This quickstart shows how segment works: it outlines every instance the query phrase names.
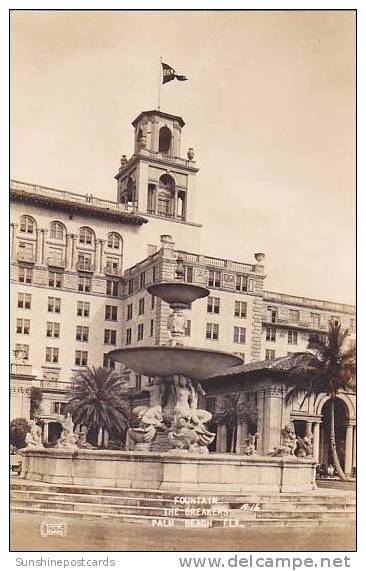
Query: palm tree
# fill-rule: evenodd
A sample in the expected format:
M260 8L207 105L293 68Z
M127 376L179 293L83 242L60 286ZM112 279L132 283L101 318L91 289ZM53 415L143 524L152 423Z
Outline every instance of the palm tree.
M75 424L80 424L89 427L102 428L110 433L113 431L124 434L128 425L129 409L125 387L121 375L112 369L98 368L93 367L79 372L75 374L72 380L73 384L72 394L67 406L67 412L71 413Z
M341 331L341 326L329 321L329 329L327 335L314 335L309 338L307 352L297 353L293 356L295 362L289 371L296 384L287 394L286 401L304 394L301 406L308 397L324 393L330 396L331 401L330 412L330 446L335 467L341 480L347 481L348 479L340 465L336 447L335 426L335 399L340 391L355 390L356 355L355 346L347 344L348 330Z

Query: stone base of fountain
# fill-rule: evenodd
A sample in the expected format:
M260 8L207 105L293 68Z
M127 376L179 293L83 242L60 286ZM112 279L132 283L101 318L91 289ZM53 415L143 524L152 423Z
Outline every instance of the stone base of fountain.
M31 448L23 451L22 478L50 483L117 488L168 490L175 492L208 492L217 493L226 491L237 492L303 492L315 489L315 462L311 459L299 459L295 456L280 458L253 456L241 456L234 454L193 454L187 451L172 451L165 453L132 451L88 450L80 449L76 451L57 449Z

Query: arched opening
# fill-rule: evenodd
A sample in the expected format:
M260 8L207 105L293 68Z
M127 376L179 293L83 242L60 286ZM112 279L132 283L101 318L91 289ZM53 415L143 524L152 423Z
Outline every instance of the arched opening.
M170 130L170 129L164 126L160 129L159 134L159 152L164 153L170 153L171 147L172 134Z
M172 176L168 174L163 174L159 180L159 187L157 204L158 210L158 214L161 216L170 217L174 217L175 211L174 203L175 201L175 182Z
M348 420L348 412L345 404L342 399L336 398L334 403L335 407L335 431L336 447L339 460L343 470L345 467L345 457L346 431ZM322 420L320 438L320 464L324 464L327 466L334 463L332 456L330 444L330 425L331 403L331 399L328 399L322 407Z

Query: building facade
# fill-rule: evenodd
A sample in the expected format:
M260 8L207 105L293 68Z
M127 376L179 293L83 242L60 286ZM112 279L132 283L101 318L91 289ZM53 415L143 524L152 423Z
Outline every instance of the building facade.
M255 253L252 261L237 261L206 256L199 251L200 224L195 221L195 180L198 169L195 163L193 149L188 149L186 160L180 156L181 133L184 123L183 118L158 111L146 111L134 119L134 151L130 159L123 155L117 175L117 201L113 202L85 195L14 181L10 185L11 207L10 244L11 272L11 417L30 417L33 390L41 391L42 399L39 413L44 430L44 439L52 442L57 438L60 418L68 398L73 373L87 366L121 367L108 358L108 351L121 346L168 344L167 320L170 312L169 305L147 293L148 285L161 280L174 280L177 257L183 261L185 281L208 285L210 297L197 301L187 315L185 345L226 350L240 355L246 364L272 360L306 349L309 334L326 332L330 320L350 330L350 341L355 335L355 308L349 305L265 291L265 257L263 253ZM123 370L127 384L137 399L147 400L150 380ZM246 429L235 428L235 445L233 435L224 437L220 427L217 442L218 450L240 451ZM231 392L224 386L223 392L208 394L207 398L218 405ZM311 419L321 416L319 409L313 409Z

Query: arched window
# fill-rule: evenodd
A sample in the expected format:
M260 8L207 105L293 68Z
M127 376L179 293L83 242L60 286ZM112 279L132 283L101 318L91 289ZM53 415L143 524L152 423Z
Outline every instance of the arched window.
M158 214L161 216L170 217L174 217L175 186L175 182L172 176L168 174L163 174L159 180L159 187L157 203Z
M94 237L93 231L89 228L85 227L81 227L79 233L79 242L83 244L89 244L89 245L93 243Z
M34 219L29 216L22 216L20 220L20 232L30 234L34 234L36 227L36 223L35 223Z
M59 240L63 240L65 236L65 228L63 224L59 222L55 221L50 224L50 238L51 238Z
M160 129L159 134L159 152L164 153L169 153L170 151L172 135L170 129L164 126Z
M121 245L121 238L118 234L113 232L108 235L107 242L107 247L110 248L116 249L120 249Z

